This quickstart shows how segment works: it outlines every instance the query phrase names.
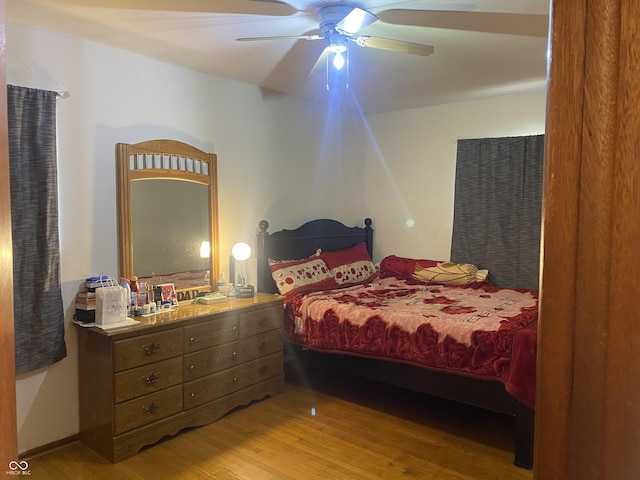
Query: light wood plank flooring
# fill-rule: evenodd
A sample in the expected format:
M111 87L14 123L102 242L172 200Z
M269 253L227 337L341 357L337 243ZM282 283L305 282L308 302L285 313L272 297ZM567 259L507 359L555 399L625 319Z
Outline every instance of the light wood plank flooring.
M512 418L428 397L417 393L356 378L332 374L310 374L298 377L289 371L285 393L236 411L213 424L190 430L145 449L139 455L113 465L78 442L28 460L33 479L151 479L282 480L401 479L412 478L428 480L532 480L533 473L513 465Z

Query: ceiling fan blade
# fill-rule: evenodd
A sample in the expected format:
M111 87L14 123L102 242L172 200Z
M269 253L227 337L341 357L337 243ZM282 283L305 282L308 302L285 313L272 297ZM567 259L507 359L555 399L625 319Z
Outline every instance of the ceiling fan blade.
M219 0L214 2L205 0L81 0L64 0L65 4L85 7L127 9L185 12L262 15L269 16L289 16L294 14L298 11L286 2L275 0Z
M309 73L308 77L311 77L318 73L321 69L322 68L326 66L327 61L329 52L328 48L325 48L320 55L312 68Z
M299 36L275 36L253 37L247 37L237 38L236 41L251 41L272 40L284 40L288 39L303 40L320 40L326 37L319 35L301 35Z
M364 47L386 50L424 56L431 55L434 51L434 46L421 44L377 37L366 36L362 36L352 39L358 45Z
M494 13L488 12L442 11L393 9L379 13L379 18L384 22L393 24L459 30L527 36L547 37L549 30L549 19L548 15L533 14Z
M336 28L340 33L351 36L378 20L377 16L367 11L356 7L351 10L343 19L336 24Z
M413 9L440 11L472 11L477 9L477 4L470 2L453 2L450 0L440 0L430 1L420 0L418 5ZM375 6L376 12L381 12L385 10L389 10L397 7L401 3L408 3L415 4L419 0L411 0L403 2L399 2L398 0L390 0L389 2Z

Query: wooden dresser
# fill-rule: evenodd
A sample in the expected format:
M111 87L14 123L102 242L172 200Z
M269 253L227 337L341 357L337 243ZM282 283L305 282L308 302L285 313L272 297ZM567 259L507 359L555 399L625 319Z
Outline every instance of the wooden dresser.
M255 298L243 299L230 298L226 302L210 305L186 304L161 314L141 318L140 325L113 330L79 327L80 436L83 442L113 463L135 455L144 446L152 444L166 436L176 434L185 428L211 423L235 408L284 391L282 340L283 305L281 297L267 294L256 294Z

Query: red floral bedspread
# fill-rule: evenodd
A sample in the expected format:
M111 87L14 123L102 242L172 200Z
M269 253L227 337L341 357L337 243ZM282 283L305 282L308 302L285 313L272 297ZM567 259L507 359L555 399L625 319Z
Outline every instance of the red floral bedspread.
M487 282L465 286L428 285L394 278L383 278L370 285L315 293L291 298L287 304L287 319L285 323L285 335L291 342L317 350L340 352L393 360L448 372L502 381L507 391L522 403L533 408L535 399L536 356L538 293L531 290L498 288Z

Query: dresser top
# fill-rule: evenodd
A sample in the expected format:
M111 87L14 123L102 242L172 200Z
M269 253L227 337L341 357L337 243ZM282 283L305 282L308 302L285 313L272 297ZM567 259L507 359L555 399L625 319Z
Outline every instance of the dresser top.
M242 311L256 308L282 305L284 297L277 295L257 292L253 298L241 298L229 297L226 301L207 305L189 301L181 302L178 307L152 315L134 317L138 324L121 327L110 326L105 329L96 326L88 327L78 326L92 332L108 336L125 336L136 335L145 331L169 328L199 320L216 314L233 313L241 313Z

